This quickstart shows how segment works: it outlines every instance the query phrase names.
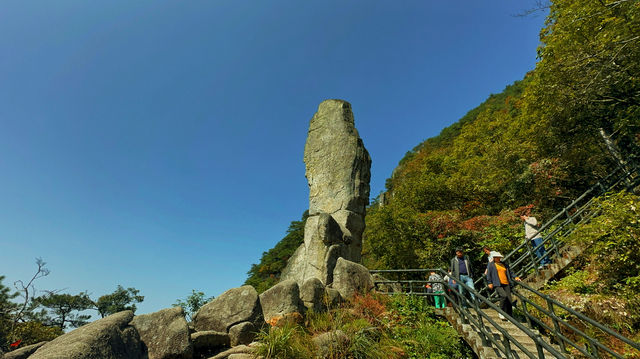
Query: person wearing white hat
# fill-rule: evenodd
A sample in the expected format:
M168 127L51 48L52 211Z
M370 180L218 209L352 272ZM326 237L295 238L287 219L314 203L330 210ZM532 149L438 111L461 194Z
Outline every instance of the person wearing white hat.
M500 297L500 306L502 310L510 316L512 316L512 311L513 301L511 293L511 288L513 281L520 281L520 277L515 277L509 267L506 263L500 263L503 257L502 254L496 251L492 251L490 255L493 257L493 261L488 264L487 269L487 280L489 288L495 290ZM500 314L498 315L501 319L506 320L506 318Z

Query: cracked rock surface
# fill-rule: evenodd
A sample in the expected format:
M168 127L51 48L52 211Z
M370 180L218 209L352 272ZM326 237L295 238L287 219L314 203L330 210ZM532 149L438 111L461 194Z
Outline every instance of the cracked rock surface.
M362 236L365 226L364 220L366 207L368 203L371 159L354 125L354 117L349 103L342 100L326 100L320 104L318 110L311 120L304 152L304 159L309 187L309 217L305 226L304 242L290 259L282 275L282 279L293 279L301 286L309 278L319 278L325 285L333 282L333 272L337 259L341 257L354 262L361 262Z

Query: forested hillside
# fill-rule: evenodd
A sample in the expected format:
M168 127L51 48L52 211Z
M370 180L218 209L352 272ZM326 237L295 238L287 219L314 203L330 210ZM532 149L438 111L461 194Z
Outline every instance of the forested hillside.
M487 100L440 134L419 144L407 153L386 183L386 192L369 207L366 222L364 263L371 268L444 267L456 246L464 246L475 261L480 261L482 244L506 253L522 239L522 227L518 215L525 206L533 207L533 214L543 221L617 166L617 162L606 148L600 131L610 135L627 158L636 157L640 128L640 2L630 0L602 1L556 0L551 3L545 27L540 32L539 60L535 69L500 93L489 96ZM263 255L263 261L252 268L250 282L266 280L268 286L276 281L284 263L275 264L287 255L270 255L275 249ZM639 265L635 263L631 266L637 273Z
M609 172L617 163L605 147L600 128L612 135L626 155L634 154L640 120L640 3L636 1L614 1L590 2L571 0L553 1L545 28L541 32L540 59L534 71L471 111L457 123L443 130L441 134L418 145L404 157L388 181L383 203L378 203L369 209L365 238L367 265L377 268L443 266L455 246L461 245L479 256L481 246L486 243L500 251L507 251L520 239L519 207L533 205L534 213L543 220Z

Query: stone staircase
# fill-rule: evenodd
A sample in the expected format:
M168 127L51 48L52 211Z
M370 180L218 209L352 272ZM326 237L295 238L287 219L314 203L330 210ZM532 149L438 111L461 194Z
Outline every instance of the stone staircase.
M581 255L585 248L578 246L569 245L559 250L560 255L552 257L552 263L543 269L539 270L537 273L533 272L523 279L524 282L531 287L537 290L541 288L550 280L563 270L576 258Z
M495 310L491 309L484 309L483 312L489 316L497 325L494 325L483 317L484 330L490 334L493 339L503 344L508 343L512 354L512 358L530 358L514 341L516 341L528 351L536 357L538 357L538 350L533 339L514 324L508 321L501 320ZM450 307L444 309L442 313L463 338L470 346L480 359L489 359L508 358L504 353L489 342L485 346L482 342L481 331L477 324L471 322L465 323L458 313ZM542 335L535 329L530 330L539 336L547 343L559 352L563 351L556 345L551 343L548 337ZM553 354L545 349L543 351L545 358L558 358ZM512 338L505 340L502 330L508 332ZM570 358L566 354L563 358ZM474 319L479 319L475 315Z

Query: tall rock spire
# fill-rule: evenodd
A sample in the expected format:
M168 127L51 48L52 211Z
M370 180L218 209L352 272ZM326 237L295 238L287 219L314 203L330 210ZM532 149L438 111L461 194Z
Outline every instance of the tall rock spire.
M306 175L309 185L309 216L305 227L304 242L290 259L282 275L282 279L294 279L301 285L308 279L315 277L327 284L332 282L333 269L338 258L342 257L350 261L361 262L362 236L365 226L364 218L370 190L369 186L371 159L354 125L354 119L350 104L342 100L326 100L320 104L318 110L311 120L304 152L304 161L306 165Z

